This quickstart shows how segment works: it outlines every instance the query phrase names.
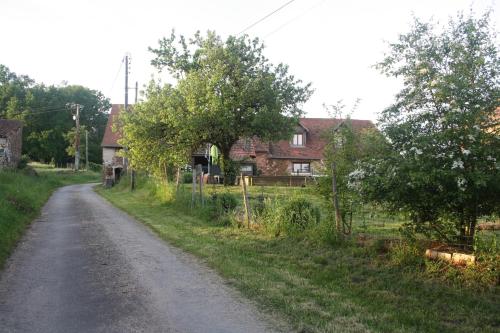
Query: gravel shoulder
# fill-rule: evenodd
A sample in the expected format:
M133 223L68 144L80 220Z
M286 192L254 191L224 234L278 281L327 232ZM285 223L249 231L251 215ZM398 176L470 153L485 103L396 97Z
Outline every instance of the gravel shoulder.
M244 299L216 274L193 257L165 243L144 226L94 193L90 184L66 186L56 191L44 207L41 215L32 225L0 274L0 332L232 332L273 332L275 323L258 312L254 304Z

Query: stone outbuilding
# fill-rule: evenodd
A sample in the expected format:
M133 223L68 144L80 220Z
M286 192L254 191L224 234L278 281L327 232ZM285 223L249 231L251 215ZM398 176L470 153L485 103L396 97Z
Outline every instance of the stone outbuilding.
M119 130L115 132L114 128L119 114L124 108L124 105L120 104L113 104L109 116L101 146L103 150L104 182L108 185L117 182L120 178L123 171L125 171L126 165L123 157L119 156L119 152L123 149L122 145L117 142L121 139L121 134Z
M0 119L0 168L17 168L18 164L21 159L22 151L22 132L23 122L16 120L12 120Z

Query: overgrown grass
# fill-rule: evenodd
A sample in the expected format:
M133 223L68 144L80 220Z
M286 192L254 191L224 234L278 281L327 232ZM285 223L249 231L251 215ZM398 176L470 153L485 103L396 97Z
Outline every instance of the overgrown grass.
M164 192L158 197L158 189L153 185L143 185L131 193L125 183L110 190L96 189L100 194L150 227L168 242L202 258L244 294L262 305L262 310L284 316L296 330L303 332L443 332L450 331L473 332L498 332L500 325L498 310L500 306L500 294L498 286L485 289L468 288L461 284L450 284L428 274L424 267L417 268L425 262L415 263L398 262L388 251L385 243L364 246L352 241L342 241L327 237L328 225L314 229L317 234L323 232L323 237L276 237L259 229L249 229L223 225L219 222L209 219L203 208L194 208L191 212L187 206L170 198L169 202L164 201L167 196ZM188 198L189 192L181 190L181 196Z
M33 164L25 170L8 170L0 171L0 269L30 222L39 214L41 208L55 188L62 186L79 183L98 182L100 179L100 174L95 172L80 172L76 173L70 170L53 168L49 166L41 164Z

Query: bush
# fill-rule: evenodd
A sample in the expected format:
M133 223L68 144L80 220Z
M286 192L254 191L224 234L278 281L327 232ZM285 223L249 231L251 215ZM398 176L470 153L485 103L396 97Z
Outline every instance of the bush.
M319 223L321 216L319 208L305 198L299 197L294 197L285 201L271 200L266 200L264 208L259 218L264 226L271 232L277 236L283 233L290 235L298 235L308 228Z
M88 165L89 170L96 172L101 172L103 167L101 164L98 164L93 162L89 162Z
M236 196L228 192L223 193L216 193L212 194L210 203L212 207L213 214L215 218L219 218L230 213L237 207L238 203Z
M420 266L424 264L424 259L422 251L413 243L401 241L390 249L390 259L392 263L396 265L405 267L409 266L412 267L416 267Z
M30 160L30 159L28 155L24 154L25 155L22 155L19 161L18 165L18 169L25 169L28 164Z
M182 177L182 181L185 185L186 184L192 183L192 179L193 175L192 172L186 172L184 173L183 173Z

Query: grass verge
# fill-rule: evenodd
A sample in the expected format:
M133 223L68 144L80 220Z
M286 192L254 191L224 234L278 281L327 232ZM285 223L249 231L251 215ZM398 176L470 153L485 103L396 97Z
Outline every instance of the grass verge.
M500 325L498 310L500 306L500 295L498 286L488 290L478 291L458 285L451 285L424 275L417 270L409 269L390 263L389 255L373 247L360 246L350 242L327 242L306 238L273 237L260 231L224 226L210 220L201 218L195 213L188 213L153 196L154 190L145 186L131 193L125 186L118 186L110 190L98 188L97 192L153 229L158 235L172 244L198 256L217 271L246 296L257 301L262 307L262 311L278 314L287 318L295 330L302 332L440 332L456 331L465 332L498 332Z
M42 164L33 164L25 170L8 170L0 171L0 269L26 228L39 213L42 207L55 189L61 186L80 183L97 182L100 180L100 174L95 172L74 172L70 170L53 168Z

